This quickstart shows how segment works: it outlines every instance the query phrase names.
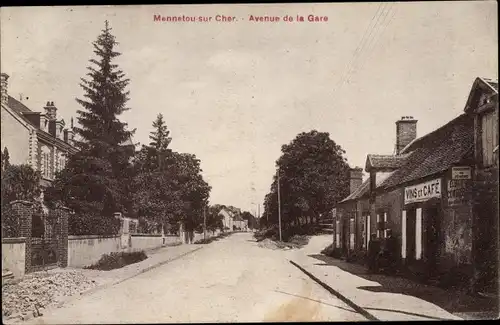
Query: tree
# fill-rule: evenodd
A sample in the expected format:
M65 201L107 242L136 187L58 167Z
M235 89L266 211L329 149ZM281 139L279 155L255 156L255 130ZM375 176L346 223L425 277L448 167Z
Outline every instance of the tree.
M210 187L203 179L201 173L200 162L195 155L174 152L168 148L171 141L167 128L163 120L163 116L159 114L153 124L154 131L150 135L151 143L141 149L136 165L137 173L134 183L134 205L138 215L147 218L150 222L164 224L174 228L179 222L184 223L186 231L191 231L202 224L202 212L209 195Z
M245 221L246 219L249 228L251 229L255 229L257 228L256 219L250 212L246 211L244 211L241 216Z
M9 160L10 158L8 150L5 146L3 152L1 152L1 168L2 172L10 165Z
M207 230L214 232L217 229L223 230L223 218L220 214L222 207L218 205L212 205L207 208L206 216L206 220Z
M46 193L47 203L60 201L75 212L74 217L70 218L70 234L103 234L116 233L120 223L113 216L116 211L127 213L127 203L131 200L128 185L133 174L129 161L134 152L121 144L130 138L134 131L127 131L127 124L120 121L118 116L129 109L126 105L129 98L129 92L125 90L129 80L113 61L120 53L115 51L116 41L106 20L105 28L93 44L94 52L98 58L89 60L93 65L87 67L89 79L81 78L80 86L84 89L84 99L76 99L83 109L77 111L79 126L73 128L80 137L75 143L79 150L75 155L71 156L65 169L57 175L56 179Z
M291 224L300 225L305 220L317 220L323 215L331 211L335 204L348 195L349 190L348 165L344 157L345 151L330 138L328 133L315 131L300 133L291 143L282 146L282 156L276 161L277 171L273 179L270 193L266 196L264 204L264 223L269 213L269 223L276 225L278 221L277 192L277 177L279 172L280 180L281 208L282 223L285 228Z
M41 192L40 187L40 172L33 170L28 164L18 165L10 165L8 158L8 151L4 149L1 179L1 197L2 235L6 237L15 237L19 236L19 219L13 213L10 207L10 203L15 200L20 200L29 201L34 203L34 209L39 213L41 209L40 196Z

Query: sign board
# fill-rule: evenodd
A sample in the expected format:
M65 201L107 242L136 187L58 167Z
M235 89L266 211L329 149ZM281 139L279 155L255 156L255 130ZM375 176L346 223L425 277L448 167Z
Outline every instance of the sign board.
M333 219L336 219L337 215L337 210L338 209L334 208L332 210L332 215Z
M452 167L452 179L455 180L460 180L467 179L465 180L471 179L472 174L471 167Z
M426 201L432 198L441 198L441 179L439 178L427 182L412 186L405 187L404 192L404 203L406 204Z
M463 179L451 179L453 180L448 180L447 189L448 205L451 206L466 204L468 188L469 188L470 181Z

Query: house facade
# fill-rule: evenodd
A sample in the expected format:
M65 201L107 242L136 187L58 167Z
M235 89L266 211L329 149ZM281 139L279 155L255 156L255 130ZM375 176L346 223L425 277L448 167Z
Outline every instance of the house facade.
M232 230L233 228L233 216L232 212L227 209L223 208L219 213L223 218L222 222L225 230Z
M351 194L338 205L334 243L337 248L346 257L363 257L366 253L372 232L382 239L386 236L388 228L399 239L401 263L410 273L422 278L446 282L455 275L467 283L489 285L497 278L498 240L498 85L496 81L477 78L472 87L464 113L438 129L420 138L416 137L416 119L405 117L396 122L396 151L394 155L368 155L365 168L369 175L368 179L357 188L351 189Z
M7 147L11 164L28 164L35 170L41 172L41 187L47 187L54 178L56 173L65 167L68 157L77 151L73 143L74 132L71 127L67 129L65 121L57 116L57 108L53 101L48 101L44 108L44 112L36 112L27 107L22 101L14 98L8 94L8 75L2 72L1 77L1 142L2 150Z

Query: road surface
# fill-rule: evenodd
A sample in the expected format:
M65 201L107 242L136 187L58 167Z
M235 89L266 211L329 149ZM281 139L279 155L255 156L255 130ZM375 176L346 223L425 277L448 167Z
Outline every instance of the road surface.
M366 319L332 295L288 262L289 252L258 247L251 233L239 233L210 244L191 254L116 285L82 297L31 321L36 324L110 323L181 322L219 322L304 321L362 321Z

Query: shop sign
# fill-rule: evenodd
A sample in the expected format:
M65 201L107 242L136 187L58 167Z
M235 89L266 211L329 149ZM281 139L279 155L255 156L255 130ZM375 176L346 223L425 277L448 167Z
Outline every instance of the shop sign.
M448 206L452 206L464 204L466 203L467 193L468 188L470 183L467 179L453 179L448 181L447 188Z
M471 179L472 171L471 172L471 167L452 167L452 179L455 180L467 180Z
M441 198L441 179L439 178L427 182L412 186L405 187L404 191L404 195L405 199L404 200L405 204L420 202L426 201L432 198Z

